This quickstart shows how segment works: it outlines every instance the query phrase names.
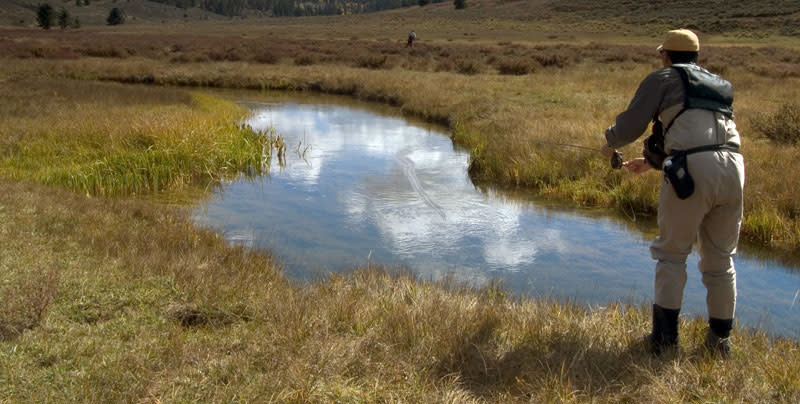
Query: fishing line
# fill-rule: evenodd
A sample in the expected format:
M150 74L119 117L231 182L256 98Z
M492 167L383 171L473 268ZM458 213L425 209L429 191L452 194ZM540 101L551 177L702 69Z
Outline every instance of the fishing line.
M570 147L585 150L589 150L599 152L600 149L586 146L564 143L540 140L533 140L534 143L542 144L547 145L551 145L565 147ZM610 164L613 169L619 169L622 167L623 163L622 153L614 149L614 153L610 159Z

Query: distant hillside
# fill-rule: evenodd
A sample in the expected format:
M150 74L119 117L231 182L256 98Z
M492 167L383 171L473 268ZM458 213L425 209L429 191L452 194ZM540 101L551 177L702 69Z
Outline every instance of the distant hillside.
M35 26L35 12L39 3L48 2L56 9L63 7L85 25L103 25L111 8L118 7L124 10L129 23L168 23L172 22L240 18L268 18L294 16L353 14L381 12L405 13L410 17L424 18L434 15L473 20L494 18L527 22L544 20L604 26L613 31L614 27L647 26L669 27L680 26L693 28L709 33L738 32L791 35L800 35L800 0L603 0L466 0L468 10L454 11L453 0L36 0L0 0L0 25Z
M784 35L800 35L800 0L654 0L650 1L634 0L551 0L547 4L552 10L562 14L571 15L583 18L600 20L604 19L617 20L631 24L657 23L672 26L693 27L705 32L723 32L741 30L777 29Z
M126 13L128 23L166 23L185 20L183 19L196 20L218 19L225 18L197 7L185 9L146 0L88 0L88 6L86 0L0 0L0 26L35 26L36 11L39 4L48 3L56 10L66 9L71 16L77 17L82 26L104 25L111 9L116 7L121 9Z
M526 0L495 1L499 5L510 3L519 4L517 18L528 20L541 17L542 12L554 11L558 14L578 17L591 20L605 19L634 24L649 23L660 23L670 25L692 26L707 32L721 32L746 28L758 28L759 24L766 23L766 28L779 27L789 34L797 29L797 15L800 11L800 0L671 0L653 0L649 1L633 0L550 0L546 1ZM258 12L275 16L336 15L374 12L392 9L446 2L452 4L454 0L148 0L184 8L200 8L220 15L231 16L245 15L249 12ZM472 3L484 6L487 1L477 0L466 0L468 5ZM485 17L491 17L492 13L488 12Z
M403 7L407 7L419 4L420 0L148 0L154 2L167 4L186 9L196 7L211 12L227 16L239 16L251 12L259 12L277 16L339 15L381 11ZM421 0L429 3L434 2L442 2L446 0Z

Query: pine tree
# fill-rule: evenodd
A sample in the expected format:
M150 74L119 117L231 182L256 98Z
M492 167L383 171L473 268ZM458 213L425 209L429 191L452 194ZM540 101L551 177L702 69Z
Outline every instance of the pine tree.
M67 8L62 7L58 13L57 17L58 23L60 27L62 30L68 27L70 22L70 17L69 12L65 9Z
M110 12L106 20L108 25L117 25L125 23L125 16L124 11L119 8L115 7Z
M36 18L38 26L48 31L51 28L54 16L54 11L52 7L47 3L43 3L45 4L40 4L37 10L37 16Z

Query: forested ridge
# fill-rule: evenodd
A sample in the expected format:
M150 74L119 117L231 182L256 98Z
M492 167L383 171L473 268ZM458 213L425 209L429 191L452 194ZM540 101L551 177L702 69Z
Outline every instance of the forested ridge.
M430 0L315 0L311 1L303 0L148 0L154 2L172 5L181 8L190 8L197 7L220 15L231 16L241 15L246 11L258 11L278 16L327 15L338 15L380 11L431 2ZM444 0L435 0L432 2L440 2Z

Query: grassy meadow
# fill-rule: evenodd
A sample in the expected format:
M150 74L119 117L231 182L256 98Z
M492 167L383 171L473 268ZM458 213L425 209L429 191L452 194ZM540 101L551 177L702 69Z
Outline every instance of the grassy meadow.
M681 323L682 352L661 359L651 358L639 342L650 321L647 309L618 304L589 308L547 300L514 301L498 288L475 290L454 284L426 282L371 267L306 286L289 284L268 254L229 246L220 235L195 228L181 212L137 200L94 198L56 188L3 180L0 196L0 252L3 256L0 316L0 396L3 402L79 402L88 403L195 402L360 403L383 402L429 403L604 402L757 402L794 403L800 398L800 349L796 341L774 338L753 330L736 329L734 359L719 362L699 348L706 328L702 319L686 319Z
M640 177L606 169L609 163L590 153L554 147L546 142L556 142L595 146L603 143L603 131L626 106L640 80L657 66L652 45L556 44L539 45L501 41L490 44L424 42L410 50L395 42L304 39L278 40L248 34L254 38L224 37L218 32L197 38L187 34L119 34L118 41L87 33L68 33L66 40L54 33L11 31L21 39L5 43L5 52L14 56L3 63L8 76L111 81L175 86L313 91L341 94L396 105L406 113L448 125L455 141L473 150L470 171L474 179L506 186L523 187L572 204L612 208L636 219L655 215L659 176L654 172ZM742 149L747 161L747 187L742 238L749 242L775 250L778 255L793 255L800 246L800 200L794 180L782 175L796 159L796 134L782 140L781 133L797 133L800 106L796 103L800 73L800 50L790 47L710 45L704 52L700 63L724 75L735 84L737 124L744 138ZM629 158L640 154L641 144L637 142L622 150Z
M608 168L608 162L594 153L550 146L551 141L600 147L603 131L626 105L641 79L658 65L654 51L664 26L624 25L624 29L560 17L531 24L509 17L515 9L498 3L498 14L485 19L489 4L457 15L441 7L356 16L194 24L181 27L138 25L49 32L18 28L0 29L0 272L0 403L33 402L421 402L475 403L556 402L800 402L800 346L795 340L771 337L758 330L735 328L733 359L721 362L699 349L706 329L702 318L681 320L681 352L653 359L639 343L650 324L648 308L614 303L593 309L563 302L509 298L500 286L478 290L447 282L430 283L375 266L301 286L287 280L271 254L228 245L220 235L194 227L184 210L147 201L154 193L198 192L237 175L266 175L267 160L285 151L279 133L259 133L239 124L247 112L227 101L204 94L202 88L273 89L341 94L394 105L405 113L447 125L454 141L471 149L470 175L479 182L534 191L559 203L617 210L638 221L651 219L656 209L658 173L635 176ZM736 90L736 112L747 168L744 238L781 256L796 257L800 241L800 188L791 174L797 154L800 49L794 38L738 34L705 36L701 63L732 81ZM404 35L413 27L421 39L413 49L404 48ZM640 154L639 143L623 149L626 158Z

